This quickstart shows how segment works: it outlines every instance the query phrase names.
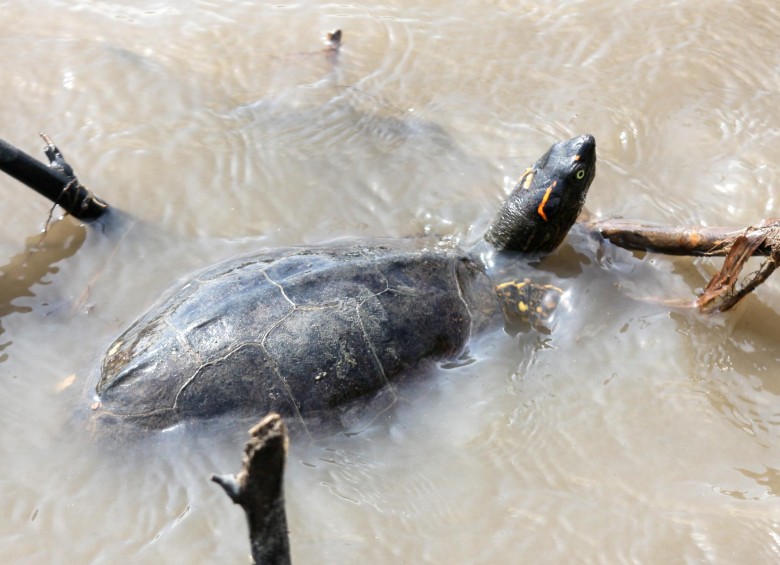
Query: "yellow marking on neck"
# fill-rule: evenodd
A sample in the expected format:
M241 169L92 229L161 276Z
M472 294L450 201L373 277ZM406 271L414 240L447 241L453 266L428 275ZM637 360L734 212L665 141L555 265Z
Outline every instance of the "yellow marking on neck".
M545 213L544 208L549 198L552 191L556 185L558 181L554 181L551 186L547 188L544 195L542 200L537 209L537 212L547 223L548 219Z
M518 184L524 189L528 189L531 185L533 181L535 174L535 170L530 166L521 176L519 180L518 179Z

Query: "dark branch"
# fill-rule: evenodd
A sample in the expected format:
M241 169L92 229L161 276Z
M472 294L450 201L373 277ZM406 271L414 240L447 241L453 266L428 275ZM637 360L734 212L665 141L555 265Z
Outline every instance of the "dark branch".
M246 445L242 469L237 475L213 475L212 480L221 485L233 502L240 505L244 510L248 521L253 560L259 565L289 565L290 559L288 536L283 491L283 476L288 444L287 430L280 416L276 414L270 414L250 430L250 439Z
M78 181L71 166L67 163L58 149L47 135L40 134L46 143L44 151L50 162L48 166L1 139L0 140L0 170L8 174L36 191L78 219L86 221L95 219L103 214L108 208L107 204L95 196Z

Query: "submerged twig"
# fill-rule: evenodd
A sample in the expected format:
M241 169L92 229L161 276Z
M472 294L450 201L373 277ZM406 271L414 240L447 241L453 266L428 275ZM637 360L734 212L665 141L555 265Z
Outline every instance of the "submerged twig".
M764 220L755 226L744 228L670 227L620 219L608 219L594 220L590 219L584 223L589 229L618 246L630 250L648 251L674 255L707 256L725 256L724 263L695 302L695 306L703 313L728 311L766 280L777 267L780 260L780 220L772 219ZM739 276L748 260L752 256L768 257L756 271L748 275L740 282Z
M754 227L749 227L740 235L732 243L723 265L718 273L714 275L696 302L700 311L707 313L729 310L766 280L777 267L780 259L780 226L776 221L768 225L760 224ZM767 259L760 265L759 269L746 277L742 284L738 286L738 276L750 257L757 254L768 255ZM758 252L758 249L768 248L768 253L764 251Z

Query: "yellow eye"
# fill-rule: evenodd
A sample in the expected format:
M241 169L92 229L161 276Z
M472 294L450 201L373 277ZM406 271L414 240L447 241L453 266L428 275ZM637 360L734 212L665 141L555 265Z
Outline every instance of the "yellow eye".
M581 169L576 172L576 179L578 180L582 180L585 176L585 170L583 169Z

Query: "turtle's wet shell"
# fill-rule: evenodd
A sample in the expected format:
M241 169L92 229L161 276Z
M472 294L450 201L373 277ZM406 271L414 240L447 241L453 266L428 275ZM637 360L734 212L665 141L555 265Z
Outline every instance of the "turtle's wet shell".
M358 398L372 398L382 389L387 402L394 401L393 383L427 360L447 359L461 351L475 328L500 311L492 283L480 265L459 249L438 247L434 241L408 239L351 243L311 248L295 248L235 259L205 270L170 293L115 341L106 355L97 389L100 417L123 420L147 428L164 428L186 419L213 417L229 413L255 418L273 410L292 418L316 419Z

